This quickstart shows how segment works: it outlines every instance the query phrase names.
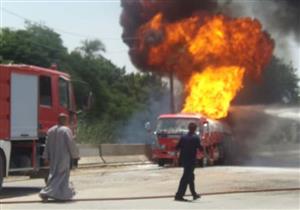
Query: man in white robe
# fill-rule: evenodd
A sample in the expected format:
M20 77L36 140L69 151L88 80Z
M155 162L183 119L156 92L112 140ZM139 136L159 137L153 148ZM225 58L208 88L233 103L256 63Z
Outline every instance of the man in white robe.
M79 159L79 152L73 137L72 131L66 126L67 122L67 115L61 113L58 118L58 124L50 128L47 133L47 138L45 150L43 156L44 160L49 162L50 169L48 178L46 186L41 190L39 194L43 201L45 201L49 198L62 201L71 200L75 193L74 189L69 186L70 167L72 159Z

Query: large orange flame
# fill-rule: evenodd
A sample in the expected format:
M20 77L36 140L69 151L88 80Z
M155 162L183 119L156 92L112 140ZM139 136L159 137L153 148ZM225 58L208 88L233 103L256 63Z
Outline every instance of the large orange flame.
M212 67L208 67L202 72L193 74L191 78L186 87L188 94L184 105L183 112L192 113L201 113L212 118L217 119L221 118L226 117L230 104L230 102L235 96L238 90L242 88L242 82L245 70L242 68L235 66L230 66L228 67L222 67L216 68Z
M249 76L259 80L265 66L269 61L271 57L274 45L268 34L262 31L262 27L258 20L247 18L234 19L221 15L209 16L200 13L191 17L170 23L164 20L163 14L158 14L139 29L138 34L140 38L136 43L135 49L137 54L143 54L146 63L153 71L157 71L163 73L172 72L185 84L186 98L182 112L186 112L201 113L216 119L226 117L231 101L242 87L244 76Z

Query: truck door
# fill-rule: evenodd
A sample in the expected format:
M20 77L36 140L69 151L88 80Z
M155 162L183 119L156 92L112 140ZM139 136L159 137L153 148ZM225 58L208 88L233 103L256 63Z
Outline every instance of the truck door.
M37 133L38 129L38 76L15 73L12 73L11 80L11 139L36 139L38 135Z
M69 81L64 79L65 78L59 78L59 101L60 107L62 111L60 112L63 112L69 115L69 124L73 131L75 131L74 130L76 126L76 122L75 107L73 103L71 88L70 83Z

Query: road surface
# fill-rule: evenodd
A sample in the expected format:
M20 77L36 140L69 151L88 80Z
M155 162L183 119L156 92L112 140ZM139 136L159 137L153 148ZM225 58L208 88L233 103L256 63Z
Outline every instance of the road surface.
M300 209L300 172L299 168L253 167L239 166L223 167L219 166L203 168L197 168L195 172L196 176L196 188L202 195L202 199L191 202L178 202L173 200L173 196L176 192L182 169L173 167L161 168L152 164L116 167L78 169L72 173L71 179L77 191L75 201L66 203L57 203L51 202L45 203L41 203L38 194L39 191L44 184L42 179L32 179L30 180L25 177L15 178L9 178L5 180L4 188L0 196L1 199L0 210L20 209L24 210L28 209L32 210L45 209L61 209L65 210L70 209ZM192 199L188 195L187 199Z

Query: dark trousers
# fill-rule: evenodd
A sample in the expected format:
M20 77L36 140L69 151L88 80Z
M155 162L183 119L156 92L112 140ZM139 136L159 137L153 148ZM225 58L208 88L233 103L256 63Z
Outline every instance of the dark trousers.
M194 173L195 165L190 164L182 166L184 167L184 171L180 181L178 190L176 194L176 198L182 198L185 194L187 187L187 185L189 185L190 191L193 196L197 194L195 190L194 179Z

